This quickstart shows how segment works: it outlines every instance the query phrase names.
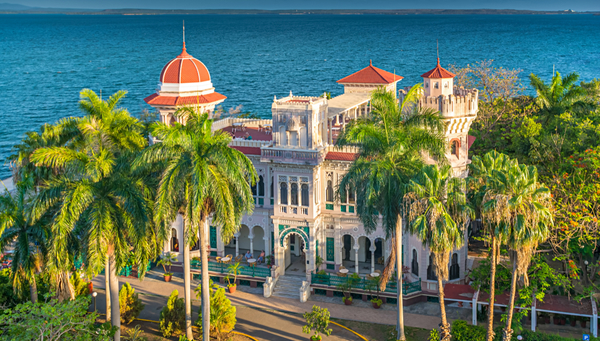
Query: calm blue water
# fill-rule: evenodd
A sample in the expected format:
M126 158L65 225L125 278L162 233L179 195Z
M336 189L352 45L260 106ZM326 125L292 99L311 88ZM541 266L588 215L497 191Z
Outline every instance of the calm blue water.
M419 75L435 66L436 55L435 40L439 39L442 65L471 63L485 59L494 59L496 66L524 69L523 76L533 72L547 79L551 77L553 65L562 73L578 71L584 81L600 77L600 16L283 16L118 16L0 15L0 177L9 176L8 167L2 164L12 147L25 131L36 129L43 123L79 113L77 106L79 90L89 88L107 95L121 89L130 91L123 105L136 115L147 106L142 99L155 91L161 68L181 51L181 23L185 18L188 52L205 63L209 70L216 90L226 95L225 109L242 104L244 109L268 116L273 95L283 96L291 90L296 94L317 95L330 90L335 96L343 90L335 81L368 65L370 58L376 66L406 77L399 85L408 86L420 81Z

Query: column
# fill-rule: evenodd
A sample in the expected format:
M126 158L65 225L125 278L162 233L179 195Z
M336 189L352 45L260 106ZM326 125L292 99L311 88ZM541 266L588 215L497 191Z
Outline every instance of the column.
M240 232L234 234L234 235L236 247L236 257L239 256L239 233Z
M271 254L271 250L270 249L271 245L270 244L270 239L268 235L267 237L267 233L270 235L270 231L268 232L265 232L265 236L263 237L265 248L265 256L267 256Z
M531 323L531 330L534 331L536 330L537 320L537 304L535 294L534 294L530 313Z
M334 258L335 268L336 272L338 270L340 265L342 265L343 256L341 252L342 246L342 242L340 232L341 228L336 220L334 220Z
M371 259L371 273L375 272L375 252L376 248L374 242L370 248L371 254L372 252Z
M354 248L355 252L355 271L358 275L359 271L359 256L358 252L360 247L357 242Z
M254 236L252 232L251 232L248 237L250 242L250 253L254 256L253 244L253 240Z

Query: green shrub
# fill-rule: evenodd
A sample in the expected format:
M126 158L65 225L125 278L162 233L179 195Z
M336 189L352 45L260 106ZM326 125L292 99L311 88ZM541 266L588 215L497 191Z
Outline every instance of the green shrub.
M477 326L468 325L466 321L461 320L457 320L452 323L451 332L453 341L485 341L486 337L486 328Z
M162 310L160 314L160 330L164 337L169 338L175 333L181 333L185 328L185 307L184 300L178 297L178 291L174 289L169 298L167 304Z
M128 324L134 321L139 315L145 306L139 298L138 294L134 292L134 290L129 283L125 283L122 287L119 293L119 303L120 307L121 323Z
M210 311L211 315L210 317L211 335L217 336L217 340L222 340L228 333L234 329L236 322L236 308L231 305L231 301L226 297L224 288L219 288L215 291L210 291ZM202 311L200 311L196 325L202 328Z
M81 278L81 274L80 273L76 271L71 276L71 282L73 286L75 294L76 297L83 296L85 296L89 294L88 283Z

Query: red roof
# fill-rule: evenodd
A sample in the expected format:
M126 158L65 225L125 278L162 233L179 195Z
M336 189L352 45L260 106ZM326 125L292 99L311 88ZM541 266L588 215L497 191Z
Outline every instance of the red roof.
M378 68L373 66L371 61L369 66L355 73L341 79L336 82L341 83L358 83L381 84L388 84L396 82L404 78L399 76Z
M212 103L224 100L228 97L216 92L215 92L204 95L196 96L162 96L158 94L154 94L149 96L143 100L150 105L164 105L171 106L188 105L203 104Z
M444 286L444 293L445 299L449 300L466 301L472 301L475 291L470 285L458 284L446 283Z
M326 160L347 161L353 161L357 158L358 154L353 153L335 152L328 152L325 158Z
M205 65L199 60L194 58L186 52L185 44L184 42L182 53L165 65L160 76L160 82L165 83L197 83L206 81L210 81L210 75Z
M241 152L246 155L261 155L261 149L258 147L251 147L235 146L231 146L231 148L233 148Z
M437 62L437 66L433 69L432 70L421 75L421 77L426 78L437 78L435 79L444 78L452 78L456 75L448 71L442 67L441 66L438 58Z

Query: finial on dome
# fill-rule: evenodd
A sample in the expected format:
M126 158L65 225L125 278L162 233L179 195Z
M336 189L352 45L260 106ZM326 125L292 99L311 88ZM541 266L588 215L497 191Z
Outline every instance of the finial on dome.
M293 97L292 90L290 90L289 96L292 97Z
M277 98L275 94L274 97L274 101L277 101Z
M438 67L440 65L439 54L439 42L440 41L436 40L436 45L437 59L437 63Z
M372 60L370 58L370 66L372 66Z

